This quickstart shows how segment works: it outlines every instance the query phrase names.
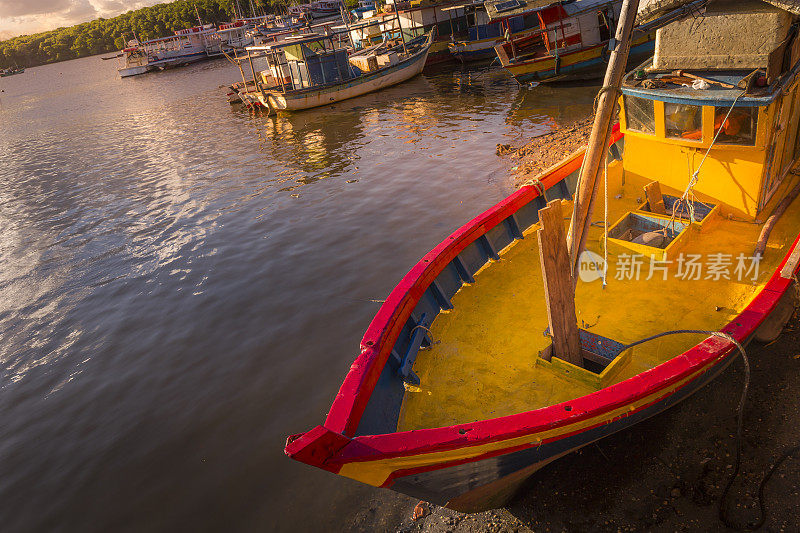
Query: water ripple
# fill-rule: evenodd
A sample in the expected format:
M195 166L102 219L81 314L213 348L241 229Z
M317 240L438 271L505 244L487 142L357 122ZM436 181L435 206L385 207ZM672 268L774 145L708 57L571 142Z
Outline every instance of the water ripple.
M321 422L377 304L415 261L453 229L511 191L503 162L494 155L496 145L548 130L553 120L566 120L589 110L596 88L520 90L501 70L443 71L357 99L290 116L268 117L229 107L219 86L239 76L224 60L120 81L108 63L91 58L31 69L5 83L0 101L0 415L5 423L0 428L0 508L5 530L58 529L197 529L346 530L355 496L375 497L375 493L287 461L281 452L283 438Z

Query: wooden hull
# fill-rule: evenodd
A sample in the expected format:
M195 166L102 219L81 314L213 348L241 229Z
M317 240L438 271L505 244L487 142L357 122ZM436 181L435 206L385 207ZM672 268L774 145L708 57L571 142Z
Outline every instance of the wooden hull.
M561 438L543 441L539 445L528 447L512 447L487 454L481 458L463 463L457 462L432 470L395 477L387 487L401 493L465 513L479 512L506 505L523 483L539 470L555 460L594 442L630 427L662 412L682 401L717 377L738 355L734 352L694 376L679 389L656 399L648 398L617 411L614 416L609 416L582 423L574 434L563 432Z
M344 83L315 90L309 90L299 91L295 94L276 91L266 91L262 94L251 93L261 107L267 107L273 111L298 111L327 105L373 92L401 83L419 74L424 68L430 47L426 46L423 50L394 66L379 70L372 74L354 79Z
M310 13L313 19L317 19L334 17L339 15L339 10L329 9L311 8Z
M432 45L426 61L425 66L431 66L453 61L454 57L451 53L449 47L449 41L442 40L440 41L435 41Z
M562 54L558 62L551 56L515 63L509 63L504 66L515 79L521 83L594 79L603 76L607 66L607 45L603 44L589 48ZM654 53L655 43L653 35L646 35L634 41L630 51L629 64L638 64Z
M462 63L491 60L497 57L494 47L500 41L496 38L491 38L474 41L454 43L449 44L449 49L452 56Z
M532 473L562 456L666 410L691 395L720 374L738 355L732 343L718 337L708 338L652 368L574 399L511 415L442 427L404 431L391 428L400 411L405 385L396 380L404 365L402 355L416 348L414 332L442 310L453 308L450 301L464 284L475 284L474 275L504 248L518 240L538 222L538 210L557 197L568 199L583 160L583 153L579 153L540 176L541 189L527 185L456 231L415 265L386 300L361 341L361 351L341 387L324 424L287 439L285 454L297 460L374 486L387 488L460 511L473 512L503 505ZM779 265L745 307L719 330L746 344L767 319L778 313L793 291L791 277L797 272L797 264L788 262L800 239L797 235ZM611 153L619 160L624 139L617 126L611 138ZM375 396L390 400L396 394L401 400L376 402ZM791 272L781 273L789 263Z

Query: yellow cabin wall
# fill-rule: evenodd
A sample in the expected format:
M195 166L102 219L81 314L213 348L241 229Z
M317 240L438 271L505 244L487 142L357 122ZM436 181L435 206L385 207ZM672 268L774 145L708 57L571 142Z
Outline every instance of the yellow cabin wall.
M786 92L784 98L778 98L769 106L760 108L755 146L726 145L718 144L712 148L700 172L699 180L694 189L699 198L721 204L724 213L755 221L770 197L764 198L768 170L779 182L795 159L796 135L786 134L796 130L800 116L800 105L798 101L798 83L793 83ZM621 99L621 126L626 135L624 165L625 174L640 177L653 175L654 161L659 166L658 179L665 193L680 195L685 189L693 172L700 164L713 140L714 106L703 106L703 139L699 141L665 138L664 103L655 100L655 136L628 130ZM770 153L774 154L771 166L768 157Z
M723 149L712 151L702 168L695 192L718 204L724 204L736 215L754 219L757 213L759 197L762 182L765 157L765 150L734 151ZM690 167L696 169L705 154L705 150L661 142L655 138L647 139L642 135L626 136L624 167L626 175L634 175L638 177L653 176L654 161L658 162L657 178L665 192L680 196L691 178Z

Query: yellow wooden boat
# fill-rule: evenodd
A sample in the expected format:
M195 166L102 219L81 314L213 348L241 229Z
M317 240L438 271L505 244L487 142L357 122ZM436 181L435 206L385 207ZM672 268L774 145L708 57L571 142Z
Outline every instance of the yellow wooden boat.
M584 153L575 154L452 234L414 266L387 299L362 339L360 350L323 424L287 440L286 453L292 458L371 485L388 488L461 511L475 511L504 504L525 479L552 460L669 408L711 381L737 357L735 344L775 338L797 305L796 278L800 256L800 177L795 171L800 148L800 41L790 35L800 4L788 8L753 12L784 28L774 38L784 50L763 56L764 68L700 68L678 75L652 61L625 78L620 99L622 121L610 136L606 186L601 186L579 271L574 304L582 351L580 360L571 362L554 355L541 264L540 210L549 205L570 212ZM670 335L630 348L637 341L675 330L704 330L718 335ZM665 48L683 26L677 22L659 37ZM709 11L704 24L714 24L716 13ZM692 46L703 49L702 34ZM696 87L684 87L687 76Z

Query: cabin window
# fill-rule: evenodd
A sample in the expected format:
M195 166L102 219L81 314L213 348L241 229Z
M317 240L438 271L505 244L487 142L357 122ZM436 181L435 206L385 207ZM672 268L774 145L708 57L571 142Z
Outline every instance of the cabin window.
M650 134L655 134L655 118L654 101L631 96L625 96L624 101L626 126L627 130Z
M719 134L717 142L727 144L754 146L756 139L758 112L758 107L748 107L734 108L728 117L729 107L717 107L715 110L714 133L715 135Z
M667 138L674 138L695 141L702 141L702 107L693 105L668 103L665 103L665 132Z

